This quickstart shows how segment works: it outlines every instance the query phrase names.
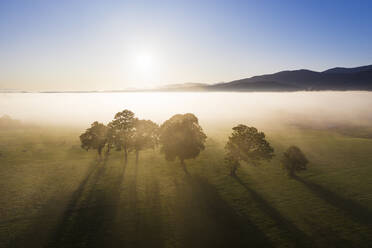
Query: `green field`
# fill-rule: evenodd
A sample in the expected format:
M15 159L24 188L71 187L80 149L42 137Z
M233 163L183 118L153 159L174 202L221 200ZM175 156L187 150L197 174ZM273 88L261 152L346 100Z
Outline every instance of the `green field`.
M177 162L167 162L158 151L148 150L141 153L139 165L135 165L133 153L125 167L122 153L114 152L106 159L99 160L94 151L81 150L78 137L81 130L61 128L36 128L20 130L1 130L0 135L0 247L223 247L372 247L372 139L351 133L332 130L318 130L290 127L273 130L262 128L275 150L276 156L271 162L255 167L246 164L239 169L237 178L228 176L229 171L224 164L224 144L230 131L229 127L205 129L208 136L206 148L195 160L186 161L190 175L185 175ZM310 161L309 169L294 179L288 178L279 163L280 155L288 145L299 145Z

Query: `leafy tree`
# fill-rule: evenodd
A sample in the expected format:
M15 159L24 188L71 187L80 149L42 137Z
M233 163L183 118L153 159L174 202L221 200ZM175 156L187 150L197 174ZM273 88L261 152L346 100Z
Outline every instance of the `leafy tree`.
M308 160L304 154L299 147L295 146L290 146L283 154L282 160L281 160L283 167L287 172L289 177L294 177L296 172L299 172L307 169Z
M172 117L168 120L163 123L160 128L160 134L161 152L165 154L165 159L172 161L178 158L185 173L188 173L185 164L184 160L194 158L198 156L201 151L205 148L204 144L207 137L198 122L198 118L194 114L188 113L183 115L181 114L177 114Z
M236 172L239 166L241 161L243 161L249 164L256 165L262 160L271 160L274 155L274 150L265 138L265 134L263 132L259 132L255 127L249 127L241 124L233 128L233 131L226 144L225 148L227 152L225 160L230 167L230 173L232 176L236 176Z
M109 127L113 130L110 130L110 138L109 136L110 145L114 145L119 150L124 150L124 159L126 164L128 157L128 152L130 151L132 143L135 130L135 125L136 119L133 112L129 110L125 110L121 112L118 112L115 116L113 121L109 123Z
M136 164L138 164L139 154L140 151L145 149L154 148L158 144L159 140L159 126L155 123L150 120L140 120L136 119L135 124L135 131L133 137L133 149L135 150L136 156Z
M113 125L111 121L107 126L107 141L106 145L107 145L106 155L109 155L110 152L113 147L115 147L116 136L115 133L116 130L115 130Z
M92 123L90 128L87 129L84 133L80 135L81 147L86 150L92 149L96 149L100 157L101 157L102 151L107 141L107 127L103 124L96 121L96 122Z

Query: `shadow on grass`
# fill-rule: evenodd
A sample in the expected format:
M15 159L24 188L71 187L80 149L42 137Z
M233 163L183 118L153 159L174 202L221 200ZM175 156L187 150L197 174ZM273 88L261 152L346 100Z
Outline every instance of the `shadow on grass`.
M295 244L296 247L313 247L313 243L312 239L289 220L284 217L279 211L270 205L261 195L251 188L246 184L238 177L234 177L239 184L240 184L247 190L258 205L260 209L267 214L270 218L276 222L279 229L283 231L283 235L285 235L288 240L292 240Z
M351 218L360 223L372 227L372 211L358 203L350 199L347 199L327 189L320 185L307 180L297 176L292 177L305 186L316 195L335 207L340 209L348 214Z
M138 203L137 184L138 167L139 166L135 165L134 174L129 174L127 184L127 190L128 194L124 201L120 207L123 208L123 211L126 218L122 218L122 216L120 216L114 227L114 231L111 236L108 240L109 247L119 247L120 243L122 247L138 247L138 236L141 235L138 231L138 227L139 223L137 203ZM117 203L120 204L120 202Z
M127 188L127 193L128 193L121 204L122 212L118 217L111 241L115 241L118 246L112 245L109 247L117 247L150 248L164 247L164 241L162 225L163 223L160 196L160 189L158 179L154 176L144 177L145 171L141 170L141 178L146 180L139 182L144 184L144 191L140 191L145 194L140 196L138 194L138 166L137 164L132 175L128 175Z
M145 197L146 205L149 210L145 215L143 223L141 227L142 236L141 243L140 247L150 247L154 248L159 247L164 247L164 243L162 211L160 196L160 188L158 180L149 180L145 186Z
M205 179L198 177L185 176L185 184L182 185L175 181L177 193L177 200L176 209L178 241L182 247L201 247L205 248L210 247L272 247L272 245L266 236L247 218L238 214L219 194L216 188Z
M122 184L126 167L123 167L112 185L112 189L108 192L97 189L99 182L104 176L106 169L106 159L102 164L90 170L73 195L67 207L64 212L58 225L47 247L105 247L105 234L107 227L115 216L117 209L120 196L120 188ZM88 185L91 188L88 190Z
M307 223L307 225L311 227L313 239L318 245L318 247L335 247L340 248L361 247L365 247L366 242L362 240L358 240L357 244L352 242L352 241L345 239L348 237L346 237L335 230L331 227L322 225L320 224L318 219L317 218L313 218L311 219L307 219L303 220ZM366 246L369 247L371 246Z
M95 160L90 165L83 180L82 180L77 188L73 193L66 206L66 199L58 194L54 195L44 203L40 210L40 214L31 218L22 218L14 220L16 221L22 221L29 225L26 231L12 240L10 247L43 247L48 246L51 238L50 235L55 236L61 232L60 228L56 229L51 226L55 226L55 217L61 215L60 220L61 225L67 223L69 218L77 206L87 185L101 161Z

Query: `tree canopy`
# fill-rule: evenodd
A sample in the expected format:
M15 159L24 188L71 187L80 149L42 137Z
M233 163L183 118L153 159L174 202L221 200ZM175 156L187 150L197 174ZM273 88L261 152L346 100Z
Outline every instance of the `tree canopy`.
M249 164L256 165L263 160L270 160L274 155L274 150L266 139L264 133L259 131L254 127L249 127L241 124L233 128L233 131L225 147L227 153L225 158L231 169L230 173L234 176L236 175L236 171L239 166L241 161L243 161Z
M103 124L96 121L91 124L91 127L87 129L84 133L80 135L81 147L86 150L92 149L96 149L99 155L101 156L102 152L102 148L103 149L107 141L107 127Z
M159 141L159 126L155 123L150 120L141 120L137 119L136 118L134 128L135 126L135 130L132 141L133 141L132 145L132 149L134 149L136 153L136 162L138 162L138 157L141 150L153 148L158 145Z
M283 167L288 173L288 175L292 177L296 175L294 173L299 172L307 169L308 160L304 154L299 147L295 146L290 146L283 154L282 160L281 160Z
M188 113L186 114L177 114L172 117L161 125L160 134L161 152L164 153L166 159L171 161L177 158L179 159L184 170L187 174L186 166L185 168L184 160L194 158L198 156L201 151L205 149L205 141L207 137L199 124L198 119L194 114Z
M115 115L114 120L109 123L109 126L112 130L109 131L110 137L110 144L114 144L118 150L124 150L125 164L127 161L128 153L132 143L135 130L135 124L136 120L135 116L133 112L129 110L124 110L121 112L119 112Z

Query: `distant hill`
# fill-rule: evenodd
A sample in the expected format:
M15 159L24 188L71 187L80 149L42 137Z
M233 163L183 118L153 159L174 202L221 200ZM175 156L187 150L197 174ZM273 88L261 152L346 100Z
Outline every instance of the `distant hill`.
M371 71L372 69L372 65L367 65L369 66L364 66L352 68L348 68L338 67L327 70L322 73L353 73L360 72Z
M172 84L166 85L155 90L164 91L201 91L205 90L208 85L207 84L197 83L183 83L179 84Z
M272 74L263 75L227 82L214 84L192 83L183 83L166 85L158 88L148 89L135 89L115 90L93 91L41 91L41 93L100 93L123 92L150 92L154 91L179 92L223 91L248 92L277 92L300 91L322 91L326 90L341 91L372 91L372 65L350 68L336 67L320 72L303 69L299 70L283 71ZM3 90L0 89L0 93L18 93L23 91Z
M372 65L354 68L333 68L322 72L318 72L307 70L282 71L277 73L251 77L230 82L210 85L205 88L210 91L302 91L337 90L341 91L354 90L372 91Z

